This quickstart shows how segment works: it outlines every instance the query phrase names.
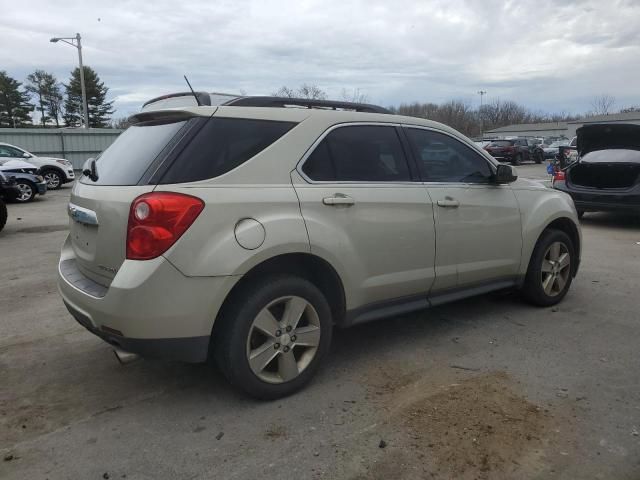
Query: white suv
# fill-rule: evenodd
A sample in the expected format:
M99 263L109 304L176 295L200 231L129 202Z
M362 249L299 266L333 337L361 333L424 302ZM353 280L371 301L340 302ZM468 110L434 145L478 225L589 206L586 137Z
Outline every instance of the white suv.
M74 170L72 164L66 159L47 157L39 157L19 147L5 143L0 143L0 159L13 159L25 161L37 167L47 183L47 188L51 190L61 188L63 184L71 182L75 180Z
M566 294L580 262L581 235L575 208L568 195L516 177L512 166L502 165L461 134L443 125L422 119L392 115L376 106L247 96L220 107L202 106L145 112L132 116L133 124L95 161L89 162L80 181L75 183L69 205L70 233L62 250L59 266L59 290L70 312L82 325L114 346L122 359L124 352L198 362L213 357L229 380L257 398L274 398L293 393L310 379L329 350L333 325L343 327L422 309L494 290L519 289L527 300L542 307L558 303Z

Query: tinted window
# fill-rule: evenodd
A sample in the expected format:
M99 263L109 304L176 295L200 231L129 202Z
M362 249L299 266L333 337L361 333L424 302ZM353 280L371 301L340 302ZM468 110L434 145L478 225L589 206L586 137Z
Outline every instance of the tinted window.
M91 184L104 185L136 185L153 161L171 140L186 125L186 121L172 123L135 125L130 127L117 138L98 158L96 162L96 168L98 175L98 179L95 183L86 177L82 177L82 182Z
M9 146L4 145L0 145L0 157L21 157L23 156L23 152L19 150Z
M163 177L160 183L164 184L189 182L213 178L229 171L247 161L266 148L294 127L296 123L246 119L214 118L208 120L192 141L185 148Z
M305 174L313 180L324 181L356 181L387 182L410 181L411 179L405 155L395 128L386 126L349 126L335 129L326 136L306 161L302 169Z
M486 159L459 141L447 135L427 130L417 129L407 129L407 133L415 155L423 180L431 182L447 182L486 183L491 178L492 171Z

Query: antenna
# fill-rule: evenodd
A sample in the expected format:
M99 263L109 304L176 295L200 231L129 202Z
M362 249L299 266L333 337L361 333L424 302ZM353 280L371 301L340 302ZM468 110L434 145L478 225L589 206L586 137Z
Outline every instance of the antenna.
M193 89L189 81L186 76L185 74L184 77L184 78L192 93L195 99L198 106L201 106L201 103L196 93Z

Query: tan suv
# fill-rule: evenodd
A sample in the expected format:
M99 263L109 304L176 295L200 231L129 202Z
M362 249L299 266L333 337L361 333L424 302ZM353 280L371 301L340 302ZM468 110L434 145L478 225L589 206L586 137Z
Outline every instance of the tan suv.
M418 310L490 291L517 288L534 305L553 306L564 297L579 266L581 235L575 209L568 195L516 177L513 167L500 164L462 135L443 125L422 119L392 115L377 106L248 96L219 107L201 106L143 112L131 118L134 123L95 161L88 161L82 178L74 185L69 205L70 233L62 249L59 265L59 290L70 312L82 325L123 352L197 362L213 358L230 381L255 397L274 398L292 393L310 380L328 351L333 329Z

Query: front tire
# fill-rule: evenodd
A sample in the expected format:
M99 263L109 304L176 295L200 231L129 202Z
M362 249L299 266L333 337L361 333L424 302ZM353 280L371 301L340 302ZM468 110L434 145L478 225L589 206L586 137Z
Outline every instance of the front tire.
M324 296L316 286L304 279L288 275L280 275L261 279L246 286L232 298L222 313L220 320L222 324L215 328L213 342L214 354L218 367L230 382L250 395L260 399L275 399L287 396L299 390L311 380L329 349L332 333L331 310Z
M47 184L47 189L52 190L56 190L61 188L64 182L64 179L61 173L55 170L50 169L43 172L43 176Z
M24 180L18 180L16 184L19 190L19 195L15 198L15 202L22 203L32 202L35 197L36 193L36 189L35 185L28 181Z
M535 305L545 307L557 304L564 298L570 288L573 277L574 264L577 260L575 256L575 248L571 239L566 233L558 230L549 229L543 232L538 241L531 257L522 292L526 300Z

